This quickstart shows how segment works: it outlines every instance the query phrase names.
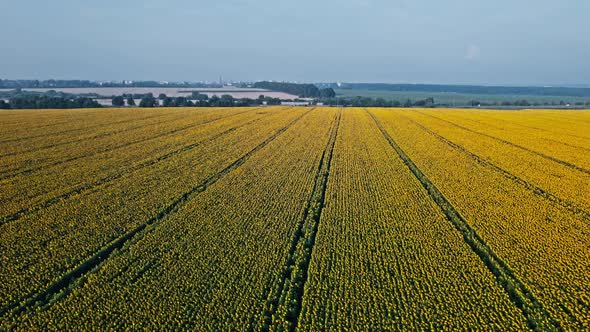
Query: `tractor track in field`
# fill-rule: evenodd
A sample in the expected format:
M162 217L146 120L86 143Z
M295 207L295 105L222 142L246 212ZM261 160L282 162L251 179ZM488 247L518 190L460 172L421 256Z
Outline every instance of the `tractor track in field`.
M493 163L486 160L480 156L468 150L464 147L446 138L423 125L413 120L402 115L405 118L426 132L440 141L459 151L478 163L483 166L491 169L499 173L505 177L520 185L530 191L534 194L562 207L577 215L581 216L585 220L590 222L590 213L586 211L573 202L559 197L542 188L541 188L498 166Z
M559 144L573 148L583 150L590 151L590 149L588 148L575 145L555 139L547 138L543 137L540 139L547 141ZM478 120L466 118L465 120L480 125L493 128L497 130L506 131L506 129L495 124L488 123L483 120ZM554 134L553 132L540 128L534 127L530 127L520 124L501 119L495 119L495 121L499 121L507 123L514 126L525 127L523 128L531 129L548 132ZM573 136L566 134L560 134L566 136ZM573 137L579 138L581 137L574 136Z
M163 120L159 122L154 123L144 124L132 127L128 127L121 129L106 132L98 133L95 135L69 141L61 142L53 144L34 148L27 150L11 152L6 154L0 155L0 159L1 158L23 154L36 152L53 148L70 144L74 144L86 141L112 136L122 133L129 132L139 129L151 126L155 126L173 122L184 120L181 118L174 118L176 119Z
M0 320L13 318L12 324L17 323L13 320L29 309L36 310L45 309L57 300L61 299L66 296L70 289L76 287L87 274L95 272L113 255L116 250L129 246L138 242L146 235L156 229L159 224L186 204L193 196L203 192L222 178L236 169L243 164L255 154L274 140L316 108L312 108L299 116L283 127L275 131L272 135L223 169L193 187L188 191L182 194L175 200L152 217L132 230L113 240L101 248L94 254L83 261L75 268L66 273L58 280L43 290L25 299L18 300L0 309ZM11 317L6 317L7 313Z
M471 129L455 123L451 121L444 119L428 114L422 112L416 111L416 113L439 120L466 131L482 136L486 137L499 142L522 150L554 162L575 170L590 175L590 170L584 168L568 162L545 154L514 143L494 136Z
M26 128L29 130L36 130L42 128L55 126L56 127L61 125L66 124L71 122L71 120L65 120L60 122L52 123L48 123L36 126ZM18 133L20 131L18 130L14 130L8 133L3 133L3 137L9 137L14 135ZM18 123L13 123L9 125L18 125Z
M57 132L42 134L31 136L12 139L1 141L0 140L0 144L3 143L18 142L30 139L46 137L51 136L55 136L72 132L99 128L119 124L123 124L136 121L146 120L154 118L161 117L165 116L167 114L156 114L158 115L149 116L141 118L123 120L96 125L91 126L82 128L74 128Z
M89 153L43 165L19 171L15 173L10 173L14 170L9 170L0 172L0 181L2 181L19 176L20 175L30 174L34 172L45 168L49 168L81 159L92 156L95 156L99 154L107 153L130 146L151 141L163 137L170 136L189 129L218 121L224 120L234 116L243 114L249 111L236 113L218 118L212 119L178 128L167 132L133 141L129 142L100 151ZM7 173L11 174L6 175Z
M281 318L287 321L289 331L293 331L297 328L302 305L305 284L307 280L309 267L311 260L316 237L325 200L326 188L330 170L333 153L342 113L341 108L336 115L330 130L329 138L323 151L317 169L313 187L293 237L286 261L282 273L282 279L276 293L271 293L272 288L268 288L264 297L266 301L264 309L265 325L263 329L268 331L278 310L279 303L283 302L288 306L286 310L287 316ZM255 328L251 326L251 331Z
M556 133L548 129L541 128L527 125L520 123L504 119L491 119L493 120L488 119L488 121L499 121L507 123L511 125L539 131L546 132L552 134L556 134ZM479 122L485 120L478 120L468 119L473 122L477 122L478 124L488 126L492 126L500 130L504 130L504 128L499 127L495 125L485 122ZM559 135L567 136L581 139L590 140L590 137L584 137L571 134L563 133L559 133ZM555 140L555 141L563 144L567 144L565 142Z
M86 184L54 197L29 207L24 208L12 214L5 216L0 219L0 226L17 220L31 213L42 210L69 198L97 188L108 183L118 179L126 175L154 165L158 163L181 154L192 150L200 146L205 143L209 142L224 136L236 130L262 120L262 118L257 118L237 126L235 126L215 135L194 143L186 145L180 148L164 154L156 158L144 161L132 167L127 168L122 172L107 176L91 183Z
M516 307L521 310L527 322L528 327L535 331L564 331L558 321L554 319L527 287L512 271L508 265L496 255L493 251L432 182L417 166L389 134L378 119L370 111L365 110L372 118L386 140L415 177L423 186L431 198L439 207L447 218L462 235L465 242L480 259L489 270L496 278L498 284L502 287Z

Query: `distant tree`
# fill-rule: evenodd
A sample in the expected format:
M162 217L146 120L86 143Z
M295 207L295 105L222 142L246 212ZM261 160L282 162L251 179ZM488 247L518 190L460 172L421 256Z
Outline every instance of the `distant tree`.
M415 102L414 101L413 106L420 107L425 107L426 103L426 101L424 100L419 100Z
M335 91L331 88L325 88L320 90L320 98L323 99L330 98L334 98L336 95Z
M140 102L139 107L155 107L157 104L157 100L151 96L147 96L146 94L146 96L142 98Z
M208 95L206 94L202 94L197 91L193 91L191 97L193 99L200 101L205 101L209 99Z
M409 99L407 99L403 106L404 107L412 107L413 105L412 101Z
M8 109L10 108L10 104L5 101L6 100L0 99L0 109Z
M169 97L165 97L167 98L163 99L163 103L162 106L165 107L172 107L176 106L176 105L173 98Z
M123 97L121 96L116 96L112 98L112 105L116 107L121 107L125 105L125 101Z
M372 106L379 107L386 107L388 103L387 102L385 99L381 98L377 98L373 104Z
M269 82L266 81L262 82L257 82L252 86L255 88L265 89L274 91L278 91L296 95L300 97L305 97L316 98L320 96L320 91L315 85L311 84L303 84L280 82Z
M158 97L159 100L165 100L167 98L166 94L162 93L160 93Z
M256 100L248 98L242 98L235 101L234 106L239 107L244 107L254 105L256 105Z
M430 108L435 106L435 103L434 98L430 97L425 99L425 105L423 106L428 107Z
M175 98L175 106L179 107L183 107L188 106L188 100L184 97L180 97L180 96Z
M222 95L219 102L219 106L224 107L229 107L234 106L234 98L230 95L225 94L223 95Z
M134 106L136 105L133 96L129 96L127 99L127 105L130 106Z
M209 98L208 102L210 107L219 107L220 99L217 95L213 95L213 96Z
M258 105L262 105L265 99L265 96L263 95L259 95L259 96L256 100L256 104Z

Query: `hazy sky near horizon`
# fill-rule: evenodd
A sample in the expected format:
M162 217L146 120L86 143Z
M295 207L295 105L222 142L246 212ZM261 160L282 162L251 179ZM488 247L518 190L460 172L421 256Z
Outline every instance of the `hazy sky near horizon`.
M45 79L51 78L105 80L217 80L220 75L229 80L269 80L491 84L590 84L590 0L445 0L355 0L351 1L211 0L100 0L19 0L0 4L0 78Z

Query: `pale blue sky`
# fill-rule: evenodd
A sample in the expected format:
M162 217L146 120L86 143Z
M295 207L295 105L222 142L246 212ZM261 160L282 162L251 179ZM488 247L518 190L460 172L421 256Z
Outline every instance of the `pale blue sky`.
M590 0L488 0L386 0L326 1L234 0L220 1L198 0L54 0L20 0L0 3L0 78L32 78L95 79L216 80L219 75L232 80L273 80L493 84L590 84Z

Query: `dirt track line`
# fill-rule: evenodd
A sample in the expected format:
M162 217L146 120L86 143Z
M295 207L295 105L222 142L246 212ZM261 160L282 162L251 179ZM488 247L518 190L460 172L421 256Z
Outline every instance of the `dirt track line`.
M440 141L461 152L483 166L491 169L501 174L505 177L522 186L536 195L567 209L574 214L582 216L585 220L590 221L590 213L579 207L575 203L557 196L544 189L533 184L488 161L458 144L453 142L421 124L403 115L402 116L426 132Z
M144 124L132 127L128 127L111 131L99 133L95 135L78 139L43 146L21 151L13 152L1 155L0 154L0 158L41 151L65 145L78 143L90 140L102 138L112 136L121 133L129 132L135 130L151 126L160 125L177 121L181 121L183 118L174 118L176 119L165 120L155 123Z
M146 235L154 230L164 220L176 212L183 206L195 195L201 193L226 175L233 171L243 164L256 153L273 141L314 109L314 107L278 130L274 134L223 169L203 181L184 193L150 219L123 235L112 241L97 252L81 263L77 267L63 275L60 279L35 295L31 296L27 299L23 299L0 309L0 319L8 313L13 318L34 307L46 308L56 301L56 297L60 299L66 296L70 289L80 283L79 279L84 277L88 273L96 272L113 254L115 250L123 248L127 244L133 244L138 242Z
M26 215L49 207L71 197L99 187L122 177L126 175L154 165L169 158L174 157L182 153L187 152L205 143L224 136L238 129L249 125L255 122L262 120L262 118L258 118L228 129L222 132L195 143L190 144L150 160L145 161L135 166L126 169L122 172L105 177L91 183L79 187L29 207L24 208L12 214L0 218L0 226L18 220Z
M293 332L297 327L301 310L305 284L307 280L308 270L311 260L316 237L324 204L327 183L330 171L332 157L341 118L342 110L339 110L332 124L328 141L320 159L315 176L314 184L297 228L294 234L282 274L283 278L277 290L274 294L270 292L270 287L265 297L266 303L264 309L265 325L262 329L268 331L273 323L276 324L276 319L280 319L288 324L287 329ZM286 317L275 317L280 303L284 302ZM281 326L277 329L285 328L285 326Z
M547 312L539 301L519 278L514 275L509 266L496 255L480 236L469 224L431 181L417 166L389 134L378 119L371 112L365 110L372 118L384 137L411 172L426 190L431 198L439 207L447 218L463 236L464 240L495 277L497 282L505 291L511 300L522 312L527 321L527 325L534 331L564 331L559 323Z
M11 173L14 169L0 172L0 181L1 181L25 174L29 174L45 168L50 168L59 165L85 158L87 157L110 152L115 151L119 149L146 142L163 137L173 135L191 128L197 127L217 121L224 120L234 116L243 114L254 110L250 110L233 114L214 119L212 119L202 122L174 129L174 130L148 137L138 140L130 142L100 151L90 153L43 165L19 171L15 173ZM11 174L4 175L8 173Z
M548 132L552 134L556 134L555 133L545 129L534 127L527 126L516 122L512 122L504 119L492 119L478 120L467 118L465 120L479 125L483 125L487 127L491 127L497 130L506 131L506 129L495 124L488 123L487 121L496 121L496 122L500 121L505 123L509 123L511 125L535 130L540 131ZM543 138L541 139L552 142L573 148L585 150L590 151L590 149L583 147L574 145L560 140L547 138ZM581 138L573 135L564 134L560 134L566 136L572 136L577 138Z
M590 140L590 137L584 137L571 134L563 133L557 133L551 130L537 127L523 124L518 122L513 121L504 119L486 119L489 121L500 121L511 124L512 125L521 127L529 129L538 130L538 131L547 132L551 134L557 134L561 135L566 136L588 140ZM486 122L483 122L477 121L478 123L484 125L489 126L490 124ZM564 142L558 141L559 142L565 144ZM496 128L501 129L503 128L498 128L496 125ZM472 121L476 121L477 120L470 120Z
M76 131L80 131L89 129L93 129L107 126L111 125L129 123L127 122L132 122L140 120L145 120L153 118L162 117L167 114L158 114L156 115L140 118L123 120L96 125L82 128L75 128L57 132L42 134L31 136L12 139L1 141L0 143L19 142L25 140L31 139L58 135Z
M520 145L511 142L500 138L465 127L448 120L444 119L428 114L417 111L415 112L450 124L454 126L463 130L477 134L482 136L487 137L510 146L515 147L528 152L570 168L590 175L590 170L581 167L548 155L541 153Z

